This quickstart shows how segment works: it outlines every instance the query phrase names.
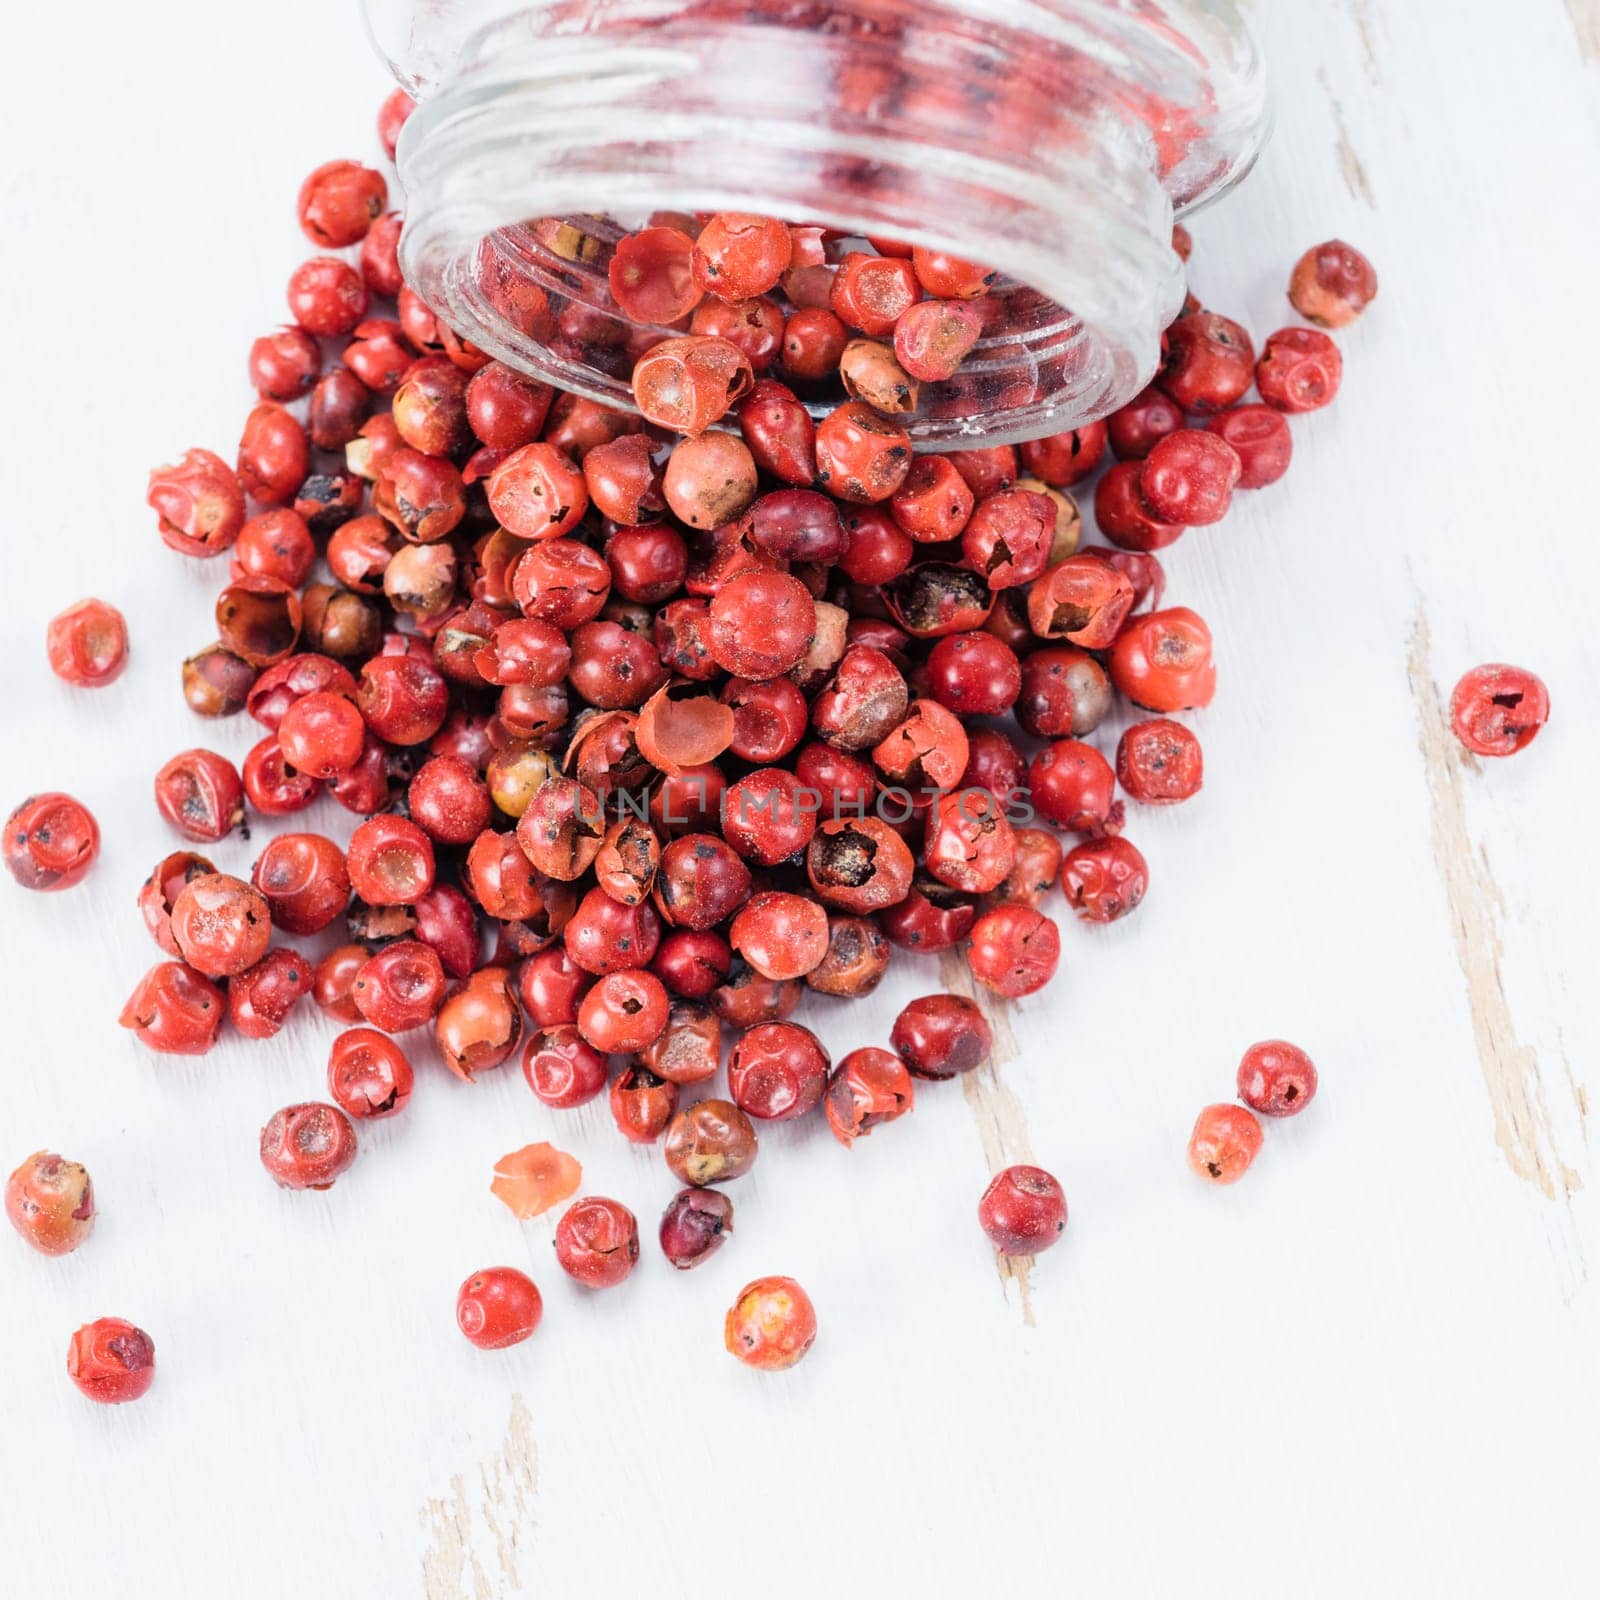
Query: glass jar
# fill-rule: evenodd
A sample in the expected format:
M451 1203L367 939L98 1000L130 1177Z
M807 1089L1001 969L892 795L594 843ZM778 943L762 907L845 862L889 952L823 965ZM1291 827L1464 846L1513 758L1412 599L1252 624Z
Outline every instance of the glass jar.
M960 448L1059 432L1117 408L1151 380L1163 330L1181 309L1186 276L1170 241L1173 222L1234 184L1252 165L1268 126L1262 61L1231 0L365 0L373 38L419 106L406 125L397 155L408 209L400 254L409 282L459 333L505 362L608 405L632 410L628 375L642 349L673 331L630 324L611 301L606 267L616 238L656 213L756 212L853 236L895 239L981 261L1002 274L984 307L985 336L951 381L925 387L908 429L926 448Z

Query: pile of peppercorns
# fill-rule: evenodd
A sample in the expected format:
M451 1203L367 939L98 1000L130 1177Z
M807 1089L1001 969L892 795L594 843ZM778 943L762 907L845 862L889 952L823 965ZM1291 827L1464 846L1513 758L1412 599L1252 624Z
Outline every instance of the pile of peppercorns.
M1123 831L1124 803L1176 804L1201 788L1201 744L1172 714L1210 703L1216 680L1207 625L1189 608L1164 607L1159 550L1287 471L1290 415L1327 405L1341 382L1339 349L1315 328L1274 333L1259 360L1243 327L1192 302L1167 333L1157 383L1105 421L1023 445L919 455L898 417L981 346L993 272L950 256L746 215L665 216L607 246L567 218L533 225L574 261L607 251L615 309L633 322L635 416L563 393L488 358L439 319L403 282L384 175L343 160L314 171L298 197L301 228L324 251L290 278L292 324L255 341L248 367L257 395L233 466L202 448L151 474L148 496L167 546L191 558L231 555L213 643L183 663L186 702L208 719L245 712L265 730L241 767L202 747L173 756L154 779L157 808L189 846L213 845L256 816L288 818L325 793L362 819L344 849L317 832L271 837L246 883L186 847L156 864L137 901L164 958L139 981L120 1018L153 1051L204 1054L224 1028L270 1038L305 995L338 1021L323 1101L286 1106L261 1131L260 1158L281 1186L325 1190L355 1159L355 1123L401 1112L413 1089L413 1062L395 1038L430 1026L445 1067L467 1082L520 1053L529 1090L556 1109L607 1094L622 1136L661 1144L680 1191L659 1225L662 1252L679 1269L703 1262L732 1231L732 1204L715 1186L750 1169L760 1122L821 1113L845 1145L912 1109L914 1084L970 1072L991 1055L990 1024L972 999L939 992L905 1006L888 1041L832 1063L814 1032L790 1019L805 991L848 999L876 988L895 948L926 954L963 946L975 982L1004 999L1034 994L1057 969L1058 929L1040 906L1058 881L1079 918L1109 923L1139 906L1149 869ZM95 820L69 796L28 799L7 822L5 863L24 887L63 890L84 877L99 847ZM18 1231L47 1254L75 1249L93 1226L93 1189L83 1167L41 1151L11 1175L5 1205ZM726 1346L752 1366L791 1366L815 1338L815 1311L792 1279L759 1278L727 1313ZM621 1283L639 1256L636 1218L615 1200L590 1196L569 1206L554 1232L557 1261L585 1286ZM1035 1254L1066 1226L1061 1185L1037 1167L1000 1172L980 1201L980 1223L1000 1252ZM68 1370L93 1399L136 1399L154 1371L149 1336L109 1318L74 1336ZM1457 692L1456 727L1475 749L1527 742L1547 710L1538 681L1495 674ZM462 1333L485 1348L524 1340L541 1318L540 1292L522 1272L498 1267L469 1277L457 1302ZM123 617L90 599L49 625L50 664L69 683L108 684L126 659ZM1296 266L1289 298L1312 321L1341 327L1377 292L1371 265L1335 241ZM1296 1047L1273 1042L1248 1053L1238 1087L1249 1108L1288 1115L1311 1100L1316 1071ZM1240 1177L1262 1137L1249 1109L1203 1112L1190 1161L1219 1183ZM498 285L520 326L572 347L587 320L531 283ZM505 1184L535 1193L523 1216L573 1194L577 1164L542 1145ZM1112 764L1088 741L1118 694L1152 715L1123 733ZM1072 494L1111 455L1093 499L1103 546L1086 547ZM348 938L315 963L280 939L318 935L342 921ZM389 156L411 102L397 92L379 117ZM728 1099L678 1100L721 1070L726 1027Z

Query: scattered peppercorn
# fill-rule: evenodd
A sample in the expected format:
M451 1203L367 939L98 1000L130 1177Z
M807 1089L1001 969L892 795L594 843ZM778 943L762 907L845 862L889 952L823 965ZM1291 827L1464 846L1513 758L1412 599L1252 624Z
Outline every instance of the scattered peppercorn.
M117 1404L135 1401L147 1393L155 1377L154 1343L144 1331L121 1318L103 1318L80 1327L72 1336L67 1355L67 1369L70 1379L84 1395L100 1404Z
M1046 1171L1033 1165L1014 1165L996 1174L981 1198L978 1209L980 1225L999 1253L1013 1256L1038 1254L1057 1242L1067 1223L1067 1206L1060 1183Z

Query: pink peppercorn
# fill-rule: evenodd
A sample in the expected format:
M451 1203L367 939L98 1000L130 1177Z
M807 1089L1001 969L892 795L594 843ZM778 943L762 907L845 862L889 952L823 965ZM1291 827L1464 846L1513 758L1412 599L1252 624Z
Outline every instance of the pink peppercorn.
M1014 1165L996 1174L981 1198L978 1209L980 1226L999 1252L1006 1255L1035 1255L1055 1244L1067 1223L1067 1204L1060 1184L1049 1172L1032 1165Z
M1296 1046L1281 1040L1270 1040L1252 1044L1243 1055L1237 1074L1238 1096L1254 1111L1264 1116L1285 1117L1297 1114L1307 1106L1317 1093L1318 1077L1316 1068L1307 1054Z

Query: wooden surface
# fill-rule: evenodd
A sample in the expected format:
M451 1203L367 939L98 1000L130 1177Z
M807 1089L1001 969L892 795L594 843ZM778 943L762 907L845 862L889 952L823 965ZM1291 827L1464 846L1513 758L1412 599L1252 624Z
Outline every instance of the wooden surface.
M323 158L372 155L371 113L384 89L348 3L161 4L25 9L0 60L6 373L0 403L8 617L0 659L5 799L60 786L98 811L105 856L84 888L44 900L0 884L0 986L10 1043L0 1075L0 1167L46 1145L90 1164L104 1209L89 1247L56 1263L0 1237L0 1586L7 1594L485 1596L787 1594L1594 1594L1600 1566L1598 1219L1585 1103L1597 1066L1594 805L1600 786L1594 489L1600 18L1591 0L1459 5L1440 0L1256 0L1281 107L1278 132L1252 180L1196 228L1196 292L1264 335L1288 320L1282 285L1301 248L1336 233L1370 251L1383 297L1345 337L1346 387L1333 411L1296 422L1292 476L1170 552L1171 597L1205 613L1219 638L1220 694L1200 717L1208 782L1196 803L1131 819L1155 882L1137 917L1108 931L1064 927L1064 978L1008 1019L1014 1047L995 1073L921 1095L914 1117L847 1154L817 1124L767 1133L728 1248L694 1275L673 1275L653 1249L623 1290L587 1297L554 1268L548 1218L520 1226L487 1192L497 1155L550 1136L652 1227L671 1189L656 1152L622 1148L601 1105L563 1116L534 1103L514 1066L469 1089L427 1064L405 1117L365 1134L355 1170L326 1196L280 1194L256 1165L256 1130L278 1105L319 1094L331 1024L304 1014L272 1045L229 1041L202 1062L156 1059L115 1026L117 1005L153 957L132 894L170 840L147 798L154 767L198 741L242 756L251 726L198 727L177 696L177 657L207 642L219 572L163 553L141 499L146 468L198 443L230 453L244 409L247 342L282 317L297 182ZM1322 1094L1234 1191L1205 1191L1182 1160L1196 1108L1228 1094L1241 1048L1272 1034L1299 1040L1321 1065ZM1443 726L1439 696L1483 658L1532 665L1551 685L1555 718L1531 752L1507 764L1463 761ZM990 1166L1030 1153L1061 1175L1073 1210L1067 1239L1022 1281L1002 1282L972 1214ZM721 1312L743 1281L773 1270L798 1275L820 1308L820 1342L790 1376L749 1374L721 1351ZM127 1315L154 1335L161 1372L148 1400L112 1411L82 1401L61 1367L71 1329L98 1314ZM123 681L95 695L57 685L42 659L45 619L89 591L126 609L137 653ZM477 1354L452 1326L457 1282L494 1261L529 1264L547 1296L544 1328L512 1353ZM834 1052L881 1039L901 1002L941 981L931 961L848 1010L807 1010ZM230 842L216 859L243 872L258 845ZM324 805L303 820L338 833L350 819Z

